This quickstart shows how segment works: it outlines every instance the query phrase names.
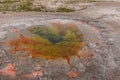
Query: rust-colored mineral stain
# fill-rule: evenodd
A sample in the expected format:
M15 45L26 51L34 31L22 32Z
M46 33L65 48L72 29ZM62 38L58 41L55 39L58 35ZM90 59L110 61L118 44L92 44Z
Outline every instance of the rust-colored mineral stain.
M78 77L80 74L80 72L74 72L72 71L67 74L67 75L72 78Z
M28 30L30 33L31 34L35 35L32 37L25 36L24 33L19 33L19 38L15 40L13 40L9 42L10 44L13 48L12 50L15 55L19 50L19 52L22 51L27 51L28 53L28 57L30 54L33 58L37 58L41 57L46 59L46 60L50 59L54 60L60 58L61 58L65 59L69 61L70 57L73 56L78 56L77 52L85 46L85 45L82 39L83 39L83 37L78 28L75 24L66 24L56 23L52 23L52 26L42 26L30 28Z
M9 63L11 64L9 64L4 68L0 70L0 72L2 75L6 75L15 77L16 75L15 64Z
M44 71L42 70L38 70L40 71L35 71L29 74L24 74L21 76L26 77L32 77L43 76L44 75Z

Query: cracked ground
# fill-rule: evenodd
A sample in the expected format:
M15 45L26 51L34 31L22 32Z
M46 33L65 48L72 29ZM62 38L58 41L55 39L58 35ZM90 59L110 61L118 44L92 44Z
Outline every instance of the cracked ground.
M60 13L54 12L56 13L49 12L45 13L39 12L25 12L17 13L9 12L5 14L0 13L0 80L119 80L120 78L120 25L120 3L118 2L102 2L98 3L90 3L92 4L86 6L86 8L79 11L68 13ZM59 22L63 24L66 23L72 23L76 24L78 28L79 28L81 33L85 35L84 39L87 43L87 45L83 49L79 51L80 57L81 58L79 58L75 56L70 57L70 62L69 60L69 65L66 60L60 58L55 60L46 60L43 58L31 58L31 56L25 57L21 57L24 52L21 52L21 54L12 54L12 51L8 50L12 47L6 45L5 41L9 41L11 39L16 39L17 32L21 30L25 29L34 25L50 25L48 24L52 22ZM88 53L92 53L93 57Z

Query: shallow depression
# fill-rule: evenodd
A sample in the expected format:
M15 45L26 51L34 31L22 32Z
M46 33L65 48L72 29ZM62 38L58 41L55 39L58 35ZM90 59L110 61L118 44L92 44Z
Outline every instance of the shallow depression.
M11 65L16 69L16 73L20 75L17 76L22 76L30 73L26 73L29 72L32 74L35 70L37 70L41 72L45 72L45 75L51 76L56 75L57 72L59 75L64 74L64 76L70 75L73 74L79 75L79 71L85 71L85 69L83 65L85 64L83 60L83 62L81 62L82 59L86 60L87 58L92 59L93 55L94 56L92 52L89 48L88 44L91 43L96 43L97 39L97 30L88 25L84 24L83 23L79 21L69 20L61 20L57 19L53 20L49 20L43 21L44 22L42 25L40 20L39 22L41 23L37 24L34 24L30 26L26 27L19 27L17 26L11 27L10 31L8 31L8 33L5 39L0 40L2 49L5 51L12 63L16 63ZM80 64L80 66L74 65L76 64ZM67 72L72 71L72 70L74 71L69 73ZM18 66L21 65L21 67ZM36 66L37 63L37 68ZM65 68L62 67L64 66ZM4 74L7 75L9 74Z
M19 38L12 40L8 43L14 48L12 50L15 55L18 52L28 51L27 56L31 56L30 55L34 58L38 58L41 57L46 59L47 60L51 59L54 60L60 58L66 59L68 62L71 56L79 56L77 52L85 46L85 42L83 40L83 36L78 28L78 26L74 24L69 23L65 24L60 23L56 22L53 23L52 22L50 26L43 25L35 26L24 29L17 33L19 37ZM27 33L26 32L27 29ZM27 34L27 36L25 35Z

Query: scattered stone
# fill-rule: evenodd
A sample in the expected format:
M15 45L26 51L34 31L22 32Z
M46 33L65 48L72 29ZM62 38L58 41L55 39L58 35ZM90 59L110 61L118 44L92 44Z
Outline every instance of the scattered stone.
M95 48L96 47L95 43L93 43L89 42L88 45L89 48Z
M5 39L8 32L6 31L1 31L0 34L0 39Z

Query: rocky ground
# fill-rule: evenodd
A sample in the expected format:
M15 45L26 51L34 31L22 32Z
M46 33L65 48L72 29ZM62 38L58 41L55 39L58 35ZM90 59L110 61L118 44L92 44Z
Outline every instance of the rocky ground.
M5 14L1 13L0 14L0 41L3 41L12 34L13 36L13 31L18 31L15 29L23 29L32 25L36 25L49 23L49 21L73 22L78 25L78 26L84 35L85 34L88 36L85 38L89 37L93 41L89 41L87 47L89 49L85 49L86 53L90 51L95 55L91 58L83 59L79 59L75 57L71 57L70 63L75 67L72 69L70 69L70 65L65 61L62 59L58 59L54 61L48 60L47 62L43 59L33 59L30 57L25 58L21 58L20 55L12 55L11 52L7 52L8 48L4 47L5 43L0 42L0 80L119 80L120 78L120 67L119 69L120 63L120 12L120 3L118 2L100 2L98 3L92 3L85 5L84 4L85 8L75 12L66 13L50 12L45 13L43 12L25 12L17 13L9 12ZM81 72L77 73L76 72L76 68ZM88 64L83 64L83 63L87 63Z
M100 2L105 1L103 2L108 1L113 1L111 2L119 1L120 1L120 0L43 0L45 1L41 0L1 0L0 3L0 11L4 13L6 13L6 11L20 12L29 11L44 12L72 12L81 10L86 8L86 5L90 5L89 2Z

